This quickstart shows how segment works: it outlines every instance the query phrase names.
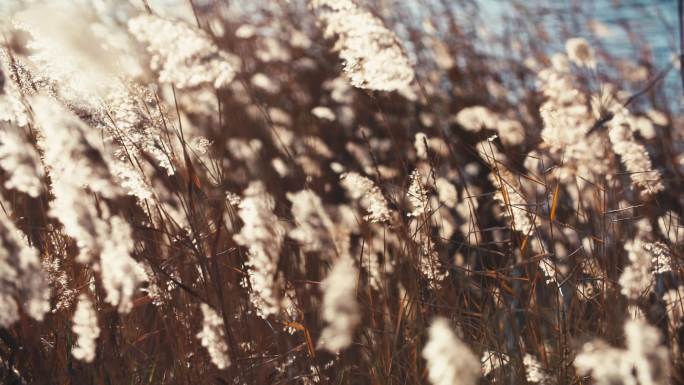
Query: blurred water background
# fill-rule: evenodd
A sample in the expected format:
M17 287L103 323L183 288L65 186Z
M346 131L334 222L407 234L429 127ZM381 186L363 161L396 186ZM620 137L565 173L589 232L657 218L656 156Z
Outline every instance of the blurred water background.
M639 62L644 60L644 54L649 54L653 65L654 72L667 67L674 57L679 55L679 37L678 0L531 0L523 2L529 11L529 22L542 24L550 34L559 38L550 40L557 51L562 51L565 38L576 36L586 37L592 43L601 45L617 58ZM508 16L513 14L513 2L506 0L478 0L483 19L493 21L487 25L499 33L505 33L513 21ZM677 101L671 108L682 111L682 82L678 69L674 67L659 86L665 88L670 101ZM647 43L652 52L644 53L639 50L640 43Z

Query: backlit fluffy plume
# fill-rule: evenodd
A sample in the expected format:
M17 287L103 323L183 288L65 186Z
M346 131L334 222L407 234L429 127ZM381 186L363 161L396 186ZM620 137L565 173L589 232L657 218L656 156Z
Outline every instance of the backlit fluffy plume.
M33 100L35 118L44 136L39 142L44 151L44 156L52 181L52 192L54 196L49 214L63 224L65 233L75 239L80 252L76 260L82 263L91 263L96 270L101 270L102 283L107 293L106 301L118 308L120 312L127 313L131 308L131 299L137 287L144 281L146 276L140 266L130 255L134 245L129 224L118 216L112 216L107 206L90 199L86 187L93 193L98 193L105 197L114 197L120 194L121 190L113 184L109 166L98 146L95 133L73 114L67 111L56 102L45 97L38 97Z
M667 211L666 213L658 218L658 227L660 230L672 244L678 244L684 241L684 226L682 222L681 217L676 213L672 211Z
M455 208L458 203L458 195L456 187L452 183L446 179L441 177L436 180L435 184L435 188L439 198L439 202L450 208Z
M421 132L420 132L415 135L414 144L414 149L415 147L417 158L425 160L428 158L428 150L429 144L427 135Z
M28 141L21 128L15 126L13 127L4 127L0 133L0 167L8 173L8 178L4 181L4 186L9 189L15 189L25 193L33 197L38 197L43 190L43 184L42 180L44 173L42 165L38 154L36 150Z
M304 250L315 251L319 251L325 246L330 247L331 245L326 245L327 232L333 228L333 223L323 207L320 197L310 190L303 190L296 193L288 193L287 197L292 203L292 213L297 225L294 229L290 231L290 237L300 242Z
M42 138L39 138L39 146L44 150L44 160L54 183L59 183L55 179L85 187L106 197L114 196L121 191L111 180L111 176L107 162L100 150L100 138L96 131L89 127L74 114L62 106L55 100L45 96L36 96L31 103L33 108L35 120L41 130Z
M411 207L411 211L407 214L410 216L417 217L429 214L428 207L428 195L426 190L426 186L423 185L422 176L418 170L414 170L409 177L409 188L407 194L407 198Z
M393 91L408 87L415 75L408 58L395 33L388 29L381 20L359 6L351 0L312 0L310 5L318 11L319 18L326 26L325 33L326 37L337 37L334 49L339 52L340 57L344 62L344 69L352 85L359 88L383 91Z
M83 199L85 194L84 188L87 187L93 192L109 196L118 188L111 182L108 168L95 144L95 140L90 129L74 115L63 108L57 102L46 97L40 97L33 100L35 119L44 136L39 142L44 152L44 159L52 180L52 192L56 198L51 202L50 215L63 224L65 233L75 239L80 251L77 260L82 263L90 262L99 250L98 237L109 235L95 205L89 200Z
M111 216L107 222L107 232L100 237L101 246L100 265L102 283L107 294L105 300L112 305L118 307L119 312L126 313L131 310L133 296L141 283L147 280L143 267L131 257L134 246L131 229L128 223L118 216Z
M576 81L570 69L566 55L558 53L551 57L551 66L538 72L539 88L546 98L539 111L544 124L541 134L545 144L549 146L551 155L561 160L562 166L559 171L560 177L571 184L575 176L590 180L612 172L613 154L606 142L605 135L586 135L597 119L588 107L587 96L574 85Z
M435 318L429 329L428 341L421 353L427 363L428 377L431 384L436 385L476 385L481 374L480 361L472 352L464 342L457 337L450 327L448 320L441 318Z
M203 323L202 330L197 334L197 338L201 340L201 345L206 348L211 358L212 363L219 369L224 369L230 366L230 360L228 354L228 346L225 340L224 321L209 305L202 303L201 308L203 316Z
M628 241L623 248L627 251L630 264L624 268L619 280L622 294L631 299L635 300L649 292L654 282L651 270L651 255L645 249L645 243L638 238L632 241Z
M77 339L72 351L72 355L78 360L90 363L95 359L96 353L96 340L100 334L100 329L98 326L97 315L90 299L84 294L79 296L76 310L73 317L73 323L72 330L76 335Z
M443 263L439 260L439 255L435 250L434 243L430 237L420 232L414 240L417 247L419 258L419 268L425 278L427 278L428 282L431 287L439 287L442 283L449 275L449 270L442 267Z
M596 64L592 47L589 44L584 38L571 38L566 41L565 47L568 58L574 63L579 66L594 68Z
M15 57L11 56L11 52L1 47L0 49L0 122L5 122L22 128L26 127L29 121L29 114L24 101L23 95L32 93L31 79L32 77L23 63L19 63ZM17 75L12 77L13 72Z
M500 119L496 124L496 129L500 138L501 138L502 142L508 145L519 145L523 143L525 139L525 129L519 121L511 119Z
M338 259L335 263L327 278L322 282L323 298L323 304L322 317L327 325L322 331L318 346L333 353L337 353L351 345L354 331L360 322L361 318L359 306L356 299L356 289L358 277L358 271L353 262L350 258L343 257Z
M341 255L346 255L349 246L348 233L345 231L344 226L336 225L332 220L326 211L320 197L311 190L304 190L294 193L287 193L287 197L292 203L291 211L296 223L296 227L289 232L289 236L302 244L303 250L312 252L316 251Z
M238 214L244 224L239 233L234 236L235 242L249 249L249 281L253 292L252 300L259 314L265 317L279 312L281 308L280 301L279 285L277 279L277 269L281 247L285 234L285 229L279 222L278 218L273 212L275 202L272 196L265 190L265 186L260 182L252 182L244 192L244 197L239 206Z
M391 217L391 213L388 207L388 204L381 191L370 179L355 172L351 172L342 174L340 183L350 197L355 200L358 200L361 207L369 213L363 218L371 222L383 222L388 221Z
M663 244L659 242L655 243L645 242L638 238L626 242L624 249L627 251L630 264L625 267L619 279L619 283L621 287L621 293L630 299L635 300L650 292L655 282L655 275L665 273L671 270L671 257L669 249Z
M646 149L636 141L633 135L628 118L628 113L625 108L621 108L615 114L614 118L608 123L609 127L609 137L612 144L613 151L620 156L622 162L630 176L632 184L640 188L643 194L654 194L664 189L664 185L661 181L661 175L659 171L654 169Z
M623 384L628 385L665 385L670 383L669 378L670 373L669 354L667 347L662 344L660 332L655 327L651 326L640 320L628 320L625 324L626 349L620 349L609 346L601 340L585 343L580 353L575 357L574 365L579 375L591 375L594 384L601 385Z
M485 377L497 369L509 365L510 359L508 355L494 351L488 350L483 352L481 357L482 373Z
M42 320L44 315L50 309L50 289L41 267L41 263L37 251L28 245L15 225L4 213L0 213L0 327L6 328L19 319L19 308L36 320Z
M477 146L487 161L494 168L489 176L489 178L497 190L494 197L501 205L504 210L504 215L511 219L511 225L513 229L527 235L531 234L539 223L539 220L535 212L535 207L529 205L520 182L517 177L502 164L498 160L504 156L497 154L497 150L486 142L482 142Z
M414 148L415 148L417 157L422 160L427 160L430 155L432 157L437 156L443 158L449 156L449 148L446 142L441 137L429 137L423 133L420 132L415 134L414 141Z
M28 31L31 39L28 45L32 50L31 61L37 68L40 74L54 83L59 87L62 97L78 104L90 105L122 76L136 76L141 71L137 61L129 55L130 51L128 38L124 31L99 20L89 7L80 5L75 2L53 1L49 2L33 2L12 19L18 28Z
M119 158L138 157L143 153L148 154L153 157L157 164L165 170L168 175L172 175L176 172L171 160L173 156L170 144L162 132L163 120L152 113L156 110L162 109L163 106L158 104L152 92L140 86L130 85L128 88L120 87L111 91L107 96L106 102L107 116L107 131L122 145L114 154ZM147 186L138 186L132 190L140 197L149 197L151 192L137 192L146 190ZM126 178L129 183L141 177L130 176ZM132 187L145 182L135 182Z
M477 132L485 128L491 128L495 126L497 119L496 115L486 107L480 106L473 106L471 107L467 107L459 111L455 117L455 121L465 129L471 132Z
M531 383L537 383L543 385L549 385L552 383L551 378L547 372L543 368L541 364L534 356L530 354L526 354L523 359L523 363L525 368L525 373L527 381Z
M216 46L205 33L189 26L185 23L166 20L156 16L148 15L141 15L129 21L129 28L131 32L139 41L147 44L147 50L152 56L151 66L153 70L159 70L159 81L172 83L179 88L190 88L208 84L220 89L228 86L235 76L228 54L220 50Z

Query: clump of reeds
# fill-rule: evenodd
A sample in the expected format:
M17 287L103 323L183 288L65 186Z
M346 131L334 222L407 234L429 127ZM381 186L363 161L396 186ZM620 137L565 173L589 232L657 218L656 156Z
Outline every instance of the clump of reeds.
M662 73L650 49L629 26L607 26L580 8L554 32L538 21L534 5L517 3L504 33L482 18L475 2L429 4L342 0L271 2L180 1L172 6L150 1L8 2L0 18L0 383L194 384L199 383L270 384L675 384L683 381L681 248L683 243L684 121L665 73L681 63L667 63ZM617 57L601 37L620 32L629 35L640 58Z

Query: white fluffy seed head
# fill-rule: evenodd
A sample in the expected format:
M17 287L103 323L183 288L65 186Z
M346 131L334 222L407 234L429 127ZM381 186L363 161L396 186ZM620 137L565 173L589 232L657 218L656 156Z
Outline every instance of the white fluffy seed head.
M91 301L87 295L82 294L78 300L77 307L73 317L73 322L72 331L77 335L77 340L75 345L72 350L72 355L79 360L90 363L95 359L96 353L96 340L100 334L100 328L98 327L97 314Z
M572 62L579 66L594 68L596 65L593 49L584 38L571 38L566 41L565 47L568 57Z
M151 68L159 71L159 81L172 83L179 88L192 88L207 84L219 89L226 88L234 78L235 72L231 64L228 54L218 49L206 34L182 22L170 21L151 15L141 15L129 21L129 31L141 42L147 44L147 49L152 56Z
M449 321L444 318L435 318L429 329L428 342L423 349L422 354L427 363L428 377L431 384L436 385L476 385L481 373L480 360L472 352L464 342L456 336L449 325Z
M30 144L19 127L4 127L0 133L0 168L4 169L9 175L4 184L7 189L14 189L23 192L33 197L38 197L43 190L43 182L44 172L41 164L39 155L35 148Z
M218 369L224 369L231 365L230 359L228 355L228 346L225 340L224 323L222 318L208 305L203 303L200 307L203 315L203 323L202 330L197 334L197 338L201 341L201 345L206 348L210 356L212 362Z
M405 88L411 83L415 76L412 66L396 34L388 29L381 20L352 1L320 0L315 0L310 3L318 12L318 16L326 26L325 33L327 37L337 37L335 48L344 63L344 70L353 86L359 88L382 91L393 91Z
M333 353L337 353L351 345L354 331L362 319L356 297L356 288L358 276L358 271L351 259L346 256L337 260L329 274L322 284L323 294L323 303L322 318L327 324L321 334L319 342L320 347Z
M581 351L574 360L574 365L579 375L591 375L593 383L600 385L622 384L631 385L641 384L656 385L665 385L670 383L669 379L671 368L668 348L662 344L660 332L654 327L639 319L626 321L624 328L626 340L626 349L612 347L600 340L585 343Z
M249 248L249 280L253 292L251 298L259 314L263 317L278 313L281 309L280 299L281 295L278 281L276 276L280 250L286 231L273 211L275 204L273 197L265 190L265 186L260 182L256 181L251 183L244 192L244 198L239 205L238 214L244 224L239 233L233 237L238 244Z
M19 308L36 320L42 320L50 307L50 287L41 266L41 262L36 249L28 245L20 231L5 214L0 214L0 327L8 327L20 318ZM7 207L4 202L0 202L0 206Z
M360 206L367 210L368 214L363 218L372 222L385 222L390 220L391 216L391 212L388 206L388 203L379 187L370 179L355 172L349 172L341 175L340 179L340 183L350 197L355 200L359 201Z

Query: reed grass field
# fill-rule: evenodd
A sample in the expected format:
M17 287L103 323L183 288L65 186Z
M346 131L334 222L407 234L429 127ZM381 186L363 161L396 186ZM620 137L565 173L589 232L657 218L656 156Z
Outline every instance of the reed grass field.
M682 1L659 1L646 30L621 17L628 0L557 2L510 0L0 0L0 384L441 385L655 385L684 384L684 93ZM633 21L646 20L646 7L632 9Z

